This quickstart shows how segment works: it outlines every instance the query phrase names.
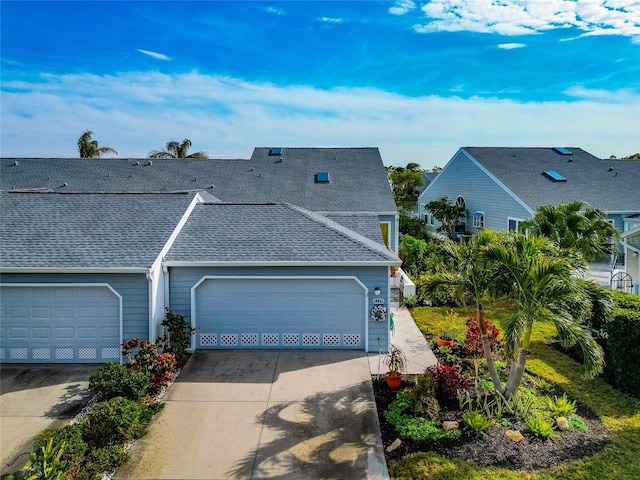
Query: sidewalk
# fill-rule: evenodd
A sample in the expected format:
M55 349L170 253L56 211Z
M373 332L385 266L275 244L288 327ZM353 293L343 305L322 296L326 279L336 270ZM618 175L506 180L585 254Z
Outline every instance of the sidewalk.
M393 316L395 328L395 332L392 332L391 343L399 347L404 352L408 360L406 374L416 374L423 373L428 366L435 365L437 362L436 358L419 329L416 325L410 313L406 307L394 306L392 303L391 310ZM384 374L387 370L384 361L384 357L376 353L369 353L369 362L372 375Z

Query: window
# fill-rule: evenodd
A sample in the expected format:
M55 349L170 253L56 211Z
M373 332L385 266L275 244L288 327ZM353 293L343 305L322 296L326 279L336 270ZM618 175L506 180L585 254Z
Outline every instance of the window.
M484 228L484 224L485 220L484 216L484 212L475 212L473 216L473 225L475 228L482 229Z
M560 174L555 171L544 171L543 174L545 176L554 182L565 182L568 180Z
M435 220L432 214L429 213L426 218L425 220L428 225L433 226L435 225Z
M519 232L520 230L520 223L524 221L523 219L520 219L508 217L508 230L514 232Z
M463 196L458 196L456 199L456 205L461 206L466 210L466 202Z
M384 243L388 248L390 244L390 223L388 222L381 222L380 225L382 236Z
M269 156L277 156L282 154L282 147L272 147L269 152Z
M318 172L315 177L315 182L318 183L329 183L330 179L329 178L329 173L327 172Z

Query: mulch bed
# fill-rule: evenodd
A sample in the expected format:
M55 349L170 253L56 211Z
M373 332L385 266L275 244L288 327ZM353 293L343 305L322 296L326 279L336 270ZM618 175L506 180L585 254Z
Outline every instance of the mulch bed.
M587 433L578 430L559 432L561 438L537 439L526 433L524 424L507 427L496 425L489 428L484 436L469 436L465 433L457 440L446 439L435 442L415 442L404 438L399 448L387 453L386 448L398 438L395 428L385 420L384 413L396 396L396 392L389 389L384 380L373 380L373 386L387 463L400 460L409 453L432 451L444 456L471 460L481 465L492 465L515 470L532 470L552 467L564 462L589 456L603 449L609 440L607 429L593 412L578 404L576 413L582 417L588 429ZM525 437L521 442L515 442L506 437L505 433L508 429L521 431ZM460 412L451 410L442 410L442 419L457 420L462 424ZM412 383L403 381L402 388L408 388Z

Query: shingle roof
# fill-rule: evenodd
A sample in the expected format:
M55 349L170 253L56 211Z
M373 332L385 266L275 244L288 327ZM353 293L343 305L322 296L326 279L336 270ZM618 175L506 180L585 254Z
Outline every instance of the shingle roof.
M190 262L213 263L236 262L298 262L349 263L396 262L396 258L381 245L323 216L289 204L217 204L197 204L164 260L171 262Z
M463 149L534 210L545 204L559 204L577 200L584 201L593 207L609 212L629 212L640 211L640 161L632 160L602 160L579 148L567 147L573 155L563 155L551 148L479 147L466 147ZM566 178L566 182L553 182L544 176L543 171L553 170Z
M40 193L0 193L1 219L0 265L5 269L46 268L92 268L96 269L133 268L149 268L158 256L195 195L139 194L62 194Z
M165 192L205 190L224 202L279 203L288 202L317 212L395 212L396 208L378 148L283 148L281 155L269 156L269 148L256 148L251 158L242 160L144 159L1 159L0 190L42 189L59 192ZM315 174L319 172L328 172L331 180L327 183L315 183Z
M350 229L380 244L384 244L380 223L378 216L374 214L354 214L346 215L326 214L325 217Z

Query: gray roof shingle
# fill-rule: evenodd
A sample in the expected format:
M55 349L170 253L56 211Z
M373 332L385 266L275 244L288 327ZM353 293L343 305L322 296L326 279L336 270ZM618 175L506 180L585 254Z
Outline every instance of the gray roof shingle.
M492 147L464 147L466 151L500 181L534 210L545 204L559 204L579 200L607 212L633 212L640 211L640 160L606 160L600 159L579 148L567 147L573 155L561 155L552 148ZM566 178L566 182L553 182L544 176L543 171L554 170Z
M61 194L39 193L0 193L2 225L0 247L0 264L3 269L72 268L117 269L135 268L148 269L158 256L195 195L141 194Z
M318 214L289 204L214 204L197 205L164 259L169 262L191 262L214 263L239 262L306 262L341 263L396 262L395 256L382 245Z
M269 156L269 148L256 148L251 158L239 160L147 159L1 159L0 190L42 189L46 191L71 192L164 192L205 190L223 202L278 203L291 203L317 212L395 212L396 208L378 148L283 148L280 156ZM315 174L319 172L328 172L331 180L327 183L315 183Z

